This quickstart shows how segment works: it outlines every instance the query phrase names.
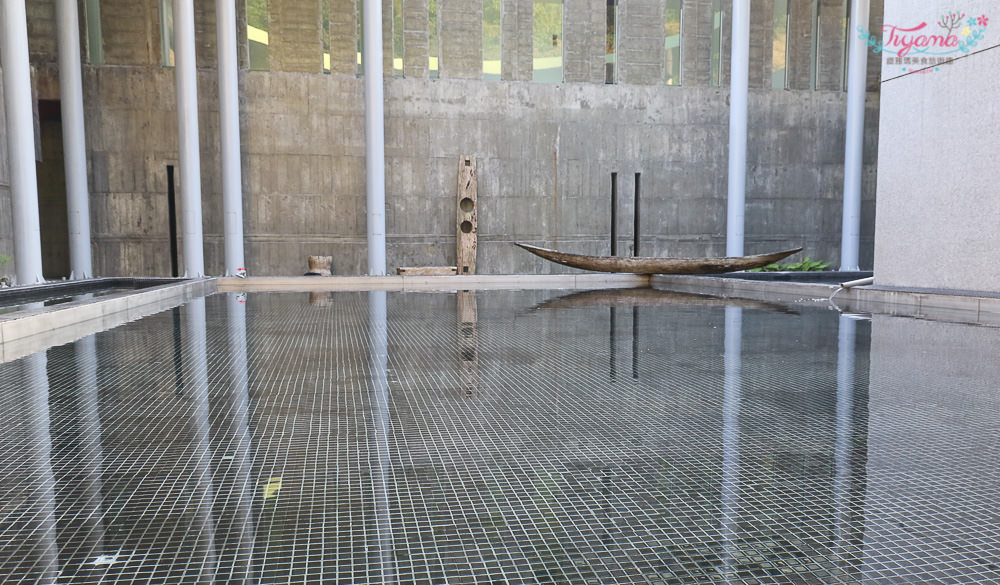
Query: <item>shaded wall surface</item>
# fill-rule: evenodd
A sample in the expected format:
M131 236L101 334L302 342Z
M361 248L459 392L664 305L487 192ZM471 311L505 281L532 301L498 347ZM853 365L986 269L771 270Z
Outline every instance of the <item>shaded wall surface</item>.
M500 32L501 81L481 81L482 14L453 1L439 2L437 29L425 21L426 3L405 1L401 17L385 24L387 235L388 266L455 265L455 194L459 156L475 155L479 169L479 272L488 273L564 271L541 263L510 244L519 240L588 254L610 252L610 174L619 175L618 253L633 253L634 173L641 173L640 255L705 255L725 253L729 23L720 29L721 61L712 61L712 3L684 1L681 86L665 86L664 26L648 26L667 14L658 0L637 1L618 7L614 84L606 84L605 2L567 0L563 7L563 83L532 83L532 2L502 1ZM306 255L333 255L335 274L360 274L366 270L364 81L356 76L355 1L329 2L328 32L315 3L277 0L268 3L269 41L261 70L248 70L245 6L239 5L240 76L245 245L250 274L302 274ZM843 166L845 95L842 90L843 21L832 7L818 11L815 25L803 18L808 2L791 3L785 90L771 90L774 59L773 3L753 6L746 234L748 253L801 245L810 257L834 261L839 249ZM172 165L181 184L185 170L178 168L174 69L163 66L157 2L101 2L104 64L84 66L95 273L105 275L167 275L171 269L167 167ZM214 275L223 272L222 206L213 2L199 0L195 5L206 271ZM52 2L43 0L32 11L32 49L38 99L59 99L55 49L43 34ZM871 266L878 93L869 93L861 264ZM814 66L808 59L814 37L818 57ZM875 68L868 89L877 90L877 57ZM711 85L714 66L721 87ZM323 74L325 50L331 73ZM882 22L876 7L871 22Z
M1000 68L1000 53L994 50L1000 43L1000 34L986 26L984 38L959 58L921 74L906 74L900 65L887 66L883 73L880 160L878 187L878 237L875 248L876 285L1000 292L1000 274L997 270L996 250L1000 243L1000 200L997 196L997 186L1000 182L1000 147L994 138L1000 131L1000 109L995 98L1000 88L995 72ZM913 4L900 1L887 2L886 20L901 26L927 21L948 12L943 2ZM997 5L980 0L961 7L970 18L993 14Z

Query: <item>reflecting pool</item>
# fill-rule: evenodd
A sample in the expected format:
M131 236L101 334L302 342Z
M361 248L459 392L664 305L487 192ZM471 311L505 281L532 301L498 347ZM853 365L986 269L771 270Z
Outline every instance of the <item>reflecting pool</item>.
M618 291L473 291L446 293L346 292L218 294L0 366L0 581L16 583L315 583L826 584L999 583L1000 564L1000 329L885 316L845 316L824 307L726 300L641 289Z

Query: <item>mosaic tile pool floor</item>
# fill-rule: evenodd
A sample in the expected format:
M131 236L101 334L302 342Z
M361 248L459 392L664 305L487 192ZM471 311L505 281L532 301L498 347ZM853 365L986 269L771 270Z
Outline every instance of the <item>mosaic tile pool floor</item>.
M1000 329L879 316L861 321L813 306L783 306L644 291L490 291L450 293L282 293L220 294L0 366L0 574L2 583L677 584L996 584L1000 575Z

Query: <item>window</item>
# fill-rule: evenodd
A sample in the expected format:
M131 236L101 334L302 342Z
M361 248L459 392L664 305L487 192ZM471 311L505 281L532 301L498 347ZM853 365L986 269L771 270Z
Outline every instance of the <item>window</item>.
M482 79L487 80L500 80L502 55L501 50L501 0L483 0L483 64Z
M330 0L322 0L321 7L322 43L323 72L327 74L331 73L331 53L330 8L329 4Z
M356 7L356 17L355 21L356 25L356 32L357 46L356 50L357 76L363 76L364 74L363 57L364 37L363 16L362 0L357 0L355 5Z
M786 65L788 46L788 22L789 0L774 0L772 38L772 66L771 71L772 81L771 85L772 89L786 89L787 70Z
M88 63L95 65L104 65L103 42L99 0L85 0L85 18L87 30L87 57Z
M428 73L430 78L439 78L440 74L439 67L440 48L439 29L439 22L437 8L437 0L428 0L429 22L428 57Z
M173 0L160 0L159 4L160 24L161 54L161 65L168 67L175 67L174 38L173 11Z
M724 14L722 8L722 0L712 0L713 24L710 44L710 86L720 86L722 77L721 73L722 69L722 41L723 39L722 30L724 19Z
M682 0L667 0L665 12L665 60L664 80L667 85L680 85L682 73L682 48L681 44L682 34Z
M269 69L268 5L266 0L247 0L246 6L247 12L247 31L249 55L249 66L251 70L265 71Z
M617 19L617 0L607 0L606 25L606 73L605 84L611 84L615 83L615 74L617 51L617 37L616 33Z
M403 77L404 41L404 32L403 17L402 0L392 0L392 13L391 17L392 27L392 72L394 77Z
M563 47L562 32L563 6L561 0L535 0L533 14L533 81L540 82L561 82L563 73Z

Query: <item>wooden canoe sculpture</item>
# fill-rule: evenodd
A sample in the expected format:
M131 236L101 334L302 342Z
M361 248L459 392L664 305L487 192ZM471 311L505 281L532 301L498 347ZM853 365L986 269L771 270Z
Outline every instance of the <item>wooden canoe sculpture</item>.
M515 242L516 245L544 259L563 265L586 270L602 272L645 274L717 274L751 269L765 266L778 261L802 250L801 248L766 254L736 257L676 258L594 256L566 253Z

